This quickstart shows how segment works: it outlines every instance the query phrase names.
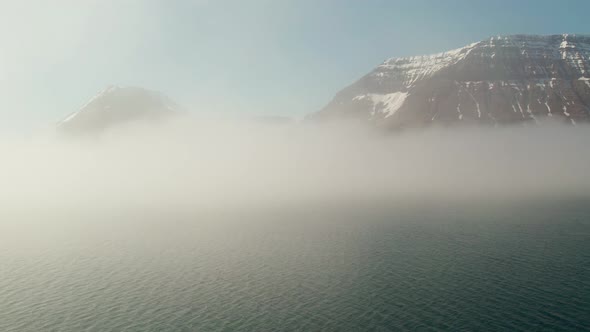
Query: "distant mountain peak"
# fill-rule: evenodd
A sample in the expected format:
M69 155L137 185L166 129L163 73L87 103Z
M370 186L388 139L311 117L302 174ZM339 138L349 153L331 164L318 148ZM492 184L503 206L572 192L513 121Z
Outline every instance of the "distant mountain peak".
M94 133L102 131L113 126L134 121L151 121L160 119L180 112L180 107L167 96L159 92L138 87L122 87L114 85L109 85L93 97L87 102L77 111L69 115L58 123L58 130L70 133Z
M309 117L313 119L324 121L352 118L388 128L401 128L434 124L475 123L497 124L537 121L545 117L561 117L564 121L574 124L578 121L588 121L590 113L590 35L563 34L559 35L525 35L495 36L454 50L430 55L394 58L388 59L358 81L338 93L334 99L322 110Z

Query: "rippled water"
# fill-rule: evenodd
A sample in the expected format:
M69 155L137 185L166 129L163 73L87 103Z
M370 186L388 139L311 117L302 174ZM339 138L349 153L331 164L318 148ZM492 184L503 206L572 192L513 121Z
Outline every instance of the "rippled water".
M85 218L72 216L48 220L3 220L0 225L0 331L368 331L433 330L438 331L509 330L581 330L590 328L590 208L582 201L544 202L533 203L436 203L418 202L392 207L388 203L354 204L196 214L191 217L162 216L158 214Z

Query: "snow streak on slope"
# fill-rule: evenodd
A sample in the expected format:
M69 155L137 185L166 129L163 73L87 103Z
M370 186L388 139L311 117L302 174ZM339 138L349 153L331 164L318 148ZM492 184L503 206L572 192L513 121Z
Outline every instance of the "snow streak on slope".
M409 93L399 92L394 92L394 93L382 95L380 94L369 94L357 96L352 100L369 100L373 105L373 110L371 114L373 116L377 113L378 109L386 118L394 114L403 104Z
M403 81L404 86L409 89L418 81L432 76L442 69L457 63L466 57L478 43L474 43L465 47L446 52L431 55L400 58L393 58L386 60L383 64L378 67L372 75L379 79L397 79Z

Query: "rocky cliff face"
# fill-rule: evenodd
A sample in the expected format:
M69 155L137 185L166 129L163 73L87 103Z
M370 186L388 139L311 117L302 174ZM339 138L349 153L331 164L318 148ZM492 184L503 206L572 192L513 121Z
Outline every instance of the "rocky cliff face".
M590 70L588 61L590 57L590 36L568 35L537 36L521 35L513 36L495 37L451 51L428 56L389 59L355 83L338 93L330 103L320 111L310 116L312 120L325 121L340 119L356 119L387 128L399 128L423 126L435 124L477 123L495 125L510 123L534 123L549 117L573 124L590 120Z
M157 121L180 112L178 105L164 95L158 92L136 87L122 87L110 86L95 96L78 111L71 114L63 120L58 123L58 130L62 132L80 134L97 133L113 126L134 121Z

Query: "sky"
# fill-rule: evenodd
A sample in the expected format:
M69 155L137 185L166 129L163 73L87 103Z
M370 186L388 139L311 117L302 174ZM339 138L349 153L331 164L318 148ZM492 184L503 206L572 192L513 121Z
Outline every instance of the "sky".
M590 11L590 1L584 0L505 0L485 1L463 0L432 1L422 0L190 0L0 0L0 126L1 130L49 126L78 108L107 85L138 86L163 92L192 112L209 112L244 116L269 115L299 117L319 109L329 102L336 92L358 79L387 58L440 52L456 48L496 35L527 33L532 34L590 33L587 16Z

